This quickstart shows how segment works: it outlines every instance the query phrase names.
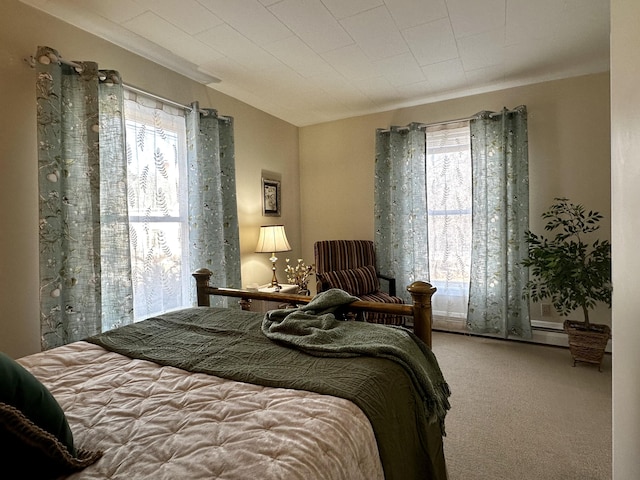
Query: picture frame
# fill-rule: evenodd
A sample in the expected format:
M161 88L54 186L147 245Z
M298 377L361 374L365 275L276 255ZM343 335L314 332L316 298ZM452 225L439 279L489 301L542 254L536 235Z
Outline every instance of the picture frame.
M262 177L262 198L263 216L281 216L281 182L278 180Z

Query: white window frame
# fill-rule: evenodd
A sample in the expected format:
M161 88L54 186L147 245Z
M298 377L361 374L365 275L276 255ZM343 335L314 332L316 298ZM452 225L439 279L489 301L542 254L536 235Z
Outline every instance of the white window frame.
M134 321L139 321L152 315L156 315L167 311L186 307L190 305L190 289L193 285L190 281L189 260L189 249L188 200L188 183L187 176L188 172L186 128L186 116L184 126L178 131L163 129L164 133L176 137L177 150L176 155L177 174L179 179L177 197L177 214L143 216L129 213L129 221L131 225L142 224L154 225L159 224L178 224L180 233L180 263L181 267L180 278L180 287L181 300L180 304L173 308L165 309L161 305L155 310L141 312L135 308L136 302L135 278L134 281ZM137 112L135 121L127 114L129 102L135 103L135 100L125 100L125 131L129 134L132 127L144 124L146 128L154 128L154 116L149 112ZM163 103L163 106L177 113L175 107ZM132 254L132 264L136 261ZM156 103L161 102L157 99L152 100ZM131 140L128 134L127 143Z
M429 126L425 129L426 142L427 184L429 246L430 282L439 289L433 300L434 318L438 318L456 321L463 321L467 317L468 287L470 276L471 235L471 161L469 123L462 121ZM438 155L461 152L464 160L468 160L468 164L464 166L464 181L451 183L455 185L467 185L469 190L464 193L467 198L466 207L454 209L433 207L434 192L431 197L429 193L432 182L437 182L444 177L440 172L434 173L430 165L435 161L434 155ZM453 240L453 235L449 232L438 232L434 225L433 218L445 216L454 219L458 216L468 216L462 220L468 229L468 238L462 238L462 246L468 248L467 257L463 259L464 264L454 276L460 276L460 281L453 278L449 268L443 266L445 278L437 278L443 276L441 271L440 275L436 275L436 268L441 266L444 260L433 257L444 254L442 248L439 253L434 251L438 242ZM446 143L447 132L452 132L455 141L464 140L456 146L454 141L441 147L433 143L442 144L443 135Z

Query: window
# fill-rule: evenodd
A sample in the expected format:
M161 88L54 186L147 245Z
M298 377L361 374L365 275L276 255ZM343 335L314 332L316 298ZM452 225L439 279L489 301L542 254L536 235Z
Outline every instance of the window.
M430 281L438 290L438 294L433 297L434 318L440 317L466 319L470 273L471 245L472 182L471 169L470 134L469 122L458 122L426 127L427 160L427 200L428 214Z
M189 306L189 274L188 249L186 125L184 111L150 98L127 91L125 98L125 114L128 172L129 212L133 291L134 297L134 317L136 321L166 311Z

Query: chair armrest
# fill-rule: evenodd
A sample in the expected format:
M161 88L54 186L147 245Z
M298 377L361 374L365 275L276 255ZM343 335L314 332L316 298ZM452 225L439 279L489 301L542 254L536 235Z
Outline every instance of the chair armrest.
M396 282L395 278L377 273L378 278L385 280L388 284L388 291L389 295L394 296L396 296Z

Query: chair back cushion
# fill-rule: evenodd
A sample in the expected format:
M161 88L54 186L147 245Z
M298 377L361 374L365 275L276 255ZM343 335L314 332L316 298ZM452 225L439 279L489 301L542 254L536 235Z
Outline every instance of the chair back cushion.
M380 289L379 282L374 265L369 265L363 267L325 272L317 274L319 280L330 288L338 288L343 290L354 296L360 296L376 292Z
M373 241L365 240L325 240L315 242L314 247L315 264L317 273L353 269L360 267L372 266L376 267L376 259L374 245Z
M386 303L403 303L403 300L380 290L379 278L377 275L374 242L369 240L324 240L314 242L314 257L316 269L317 292L321 292L331 288L339 288L366 301L376 301ZM405 320L402 316L370 312L365 315L368 322L398 325L403 325Z

